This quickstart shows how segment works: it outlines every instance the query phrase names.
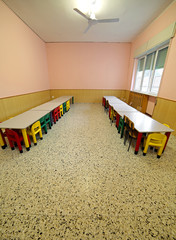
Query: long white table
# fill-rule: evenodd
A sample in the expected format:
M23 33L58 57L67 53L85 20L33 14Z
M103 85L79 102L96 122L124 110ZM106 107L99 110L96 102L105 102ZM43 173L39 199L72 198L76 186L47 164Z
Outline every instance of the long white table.
M136 109L132 107L127 104L113 104L111 105L116 112L123 111L134 112L138 112L138 110L136 110Z
M28 110L30 111L27 111L14 117L7 120L1 123L0 124L0 128L17 129L21 129L25 145L27 150L29 150L29 144L27 136L26 128L33 124L33 123L37 121L48 113L50 112L48 111L34 111ZM1 143L0 141L2 148L5 144L3 142L1 134L0 133Z
M72 96L63 96L61 97L60 97L45 103L31 109L33 111L44 110L48 110L52 111L53 110L57 107L61 105L65 102L66 102L72 98Z
M166 137L167 135L167 140L164 148L164 150L166 146L170 136L171 132L175 131L174 130L162 124L148 116L142 113L136 109L132 107L127 104L122 104L116 103L119 101L116 101L116 97L112 97L108 96L109 97L105 99L111 99L109 100L110 106L110 110L108 111L111 111L111 106L115 110L117 114L116 119L116 124L118 127L119 123L120 115L122 118L125 114L134 124L135 129L138 131L138 135L136 144L135 149L135 154L137 154L139 150L140 142L141 144L142 134L146 133L161 132L165 132Z
M49 113L57 107L64 103L72 98L72 96L65 96L58 98L40 105L16 116L1 123L0 124L0 129L8 128L9 129L21 129L24 140L25 145L27 150L29 150L29 144L27 136L26 128L33 124L33 123L37 121L48 113ZM2 136L0 131L0 144L3 149L5 146Z

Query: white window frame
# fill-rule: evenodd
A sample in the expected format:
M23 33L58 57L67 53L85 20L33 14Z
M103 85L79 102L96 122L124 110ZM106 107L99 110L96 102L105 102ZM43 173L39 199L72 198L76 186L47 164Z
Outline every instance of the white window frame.
M167 41L167 44L165 44L157 48L151 50L142 55L138 58L137 59L138 61L144 58L144 63L143 68L142 79L140 85L140 90L135 90L136 83L136 79L138 71L137 72L138 67L138 63L136 67L135 74L134 83L132 91L139 93L153 96L157 96L158 94L162 79L163 75L163 72L162 74L160 84L158 88L158 90L157 94L153 92L151 92L152 85L154 78L155 70L158 56L158 52L163 49L169 47L169 43ZM152 58L151 65L152 63L153 67L151 70L150 79L149 81L148 88L147 92L142 91L142 85L143 85L145 69L147 57L147 56L152 53L156 53L155 54ZM154 59L154 64L153 61L153 57ZM167 52L168 54L168 49ZM165 63L164 64L165 66ZM164 73L164 70L163 71Z

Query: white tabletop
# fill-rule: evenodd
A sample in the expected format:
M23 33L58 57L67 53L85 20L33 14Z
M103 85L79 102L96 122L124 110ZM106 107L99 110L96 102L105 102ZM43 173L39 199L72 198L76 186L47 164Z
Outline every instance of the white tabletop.
M118 111L118 113L121 117L122 116L126 115L134 124L135 129L139 132L143 133L156 132L170 132L175 131L171 129L162 124L148 116L138 111L133 112L127 111L125 111L121 110L123 111Z
M110 100L117 99L117 97L113 96L103 96L106 100Z
M138 112L138 110L136 110L136 109L132 107L127 104L113 104L112 107L113 107L115 111L119 113L119 111L125 111L134 112Z
M53 100L40 105L31 109L33 111L40 111L47 110L51 111L53 110L64 103L65 102L69 100L69 99L73 97L71 96L64 96L57 98Z
M55 99L51 100L51 102L62 102L60 105L69 100L74 96L61 96L63 97L59 97Z
M50 102L45 103L36 107L32 108L31 111L44 111L42 110L46 111L45 110L51 111L58 107L58 106L62 104L62 101L61 103L59 102L54 102L50 101Z
M33 123L37 121L42 117L46 115L50 111L34 111L28 110L30 111L27 111L14 117L7 120L1 123L0 124L0 128L18 129L24 129L33 124Z

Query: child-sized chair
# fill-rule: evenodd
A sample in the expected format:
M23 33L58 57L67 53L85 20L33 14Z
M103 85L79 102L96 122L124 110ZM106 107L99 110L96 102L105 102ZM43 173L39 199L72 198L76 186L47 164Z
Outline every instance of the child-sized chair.
M118 129L118 133L119 133L121 132L121 136L119 137L123 138L124 130L124 119L121 117L120 117Z
M23 142L23 137L19 130L6 129L5 132L6 135L8 139L9 143L10 146L13 151L14 149L14 145L13 143L18 146L20 153L24 153L23 152L21 144L22 140ZM31 144L29 136L27 135L29 143L30 148L31 146Z
M147 138L144 142L144 146L143 155L145 156L147 152L149 146L155 147L158 148L157 158L161 158L160 157L163 151L167 138L167 136L161 133L150 133L152 134L148 134Z
M63 105L61 103L60 108L60 117L63 116Z
M56 120L57 122L59 118L58 113L58 108L55 108L52 112L52 113L54 124L56 124Z
M130 138L128 150L129 151L131 144L133 139L137 139L137 136L138 134L134 127L134 124L128 117L124 116L125 128L125 132L124 145L126 144L126 140L129 138Z
M69 111L70 107L70 103L69 99L66 103L66 111Z
M66 102L64 102L63 105L63 115L66 111Z
M45 117L45 121L47 125L48 123L49 127L50 130L52 125L51 120L50 113L47 114L43 117Z
M0 144L3 150L4 149L7 147L6 139L5 141L6 133L4 132L0 129Z
M42 134L41 126L40 121L35 122L33 125L32 125L30 129L27 130L29 131L27 131L29 135L31 135L33 139L34 145L37 145L36 135L38 132L41 140L43 139Z
M40 119L41 128L44 128L45 134L47 134L47 122L49 125L50 130L51 128L51 124L50 113L47 114L41 118Z

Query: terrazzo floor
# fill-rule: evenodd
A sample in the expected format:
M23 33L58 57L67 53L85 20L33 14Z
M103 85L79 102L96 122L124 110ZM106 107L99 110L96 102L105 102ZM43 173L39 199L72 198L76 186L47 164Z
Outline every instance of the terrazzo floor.
M156 153L149 150L145 158L140 150L138 155L134 155L134 143L128 152L114 124L111 126L108 116L101 104L73 104L68 112L49 130L47 135L43 134L43 140L38 140L37 146L32 145L30 152L25 151L21 155L17 149L11 151L10 146L4 150L0 149L0 240L18 239L22 240L35 239L53 240L62 239L70 240L103 239L143 240L154 239L176 239L176 138L171 135L166 150L160 159L156 158Z

